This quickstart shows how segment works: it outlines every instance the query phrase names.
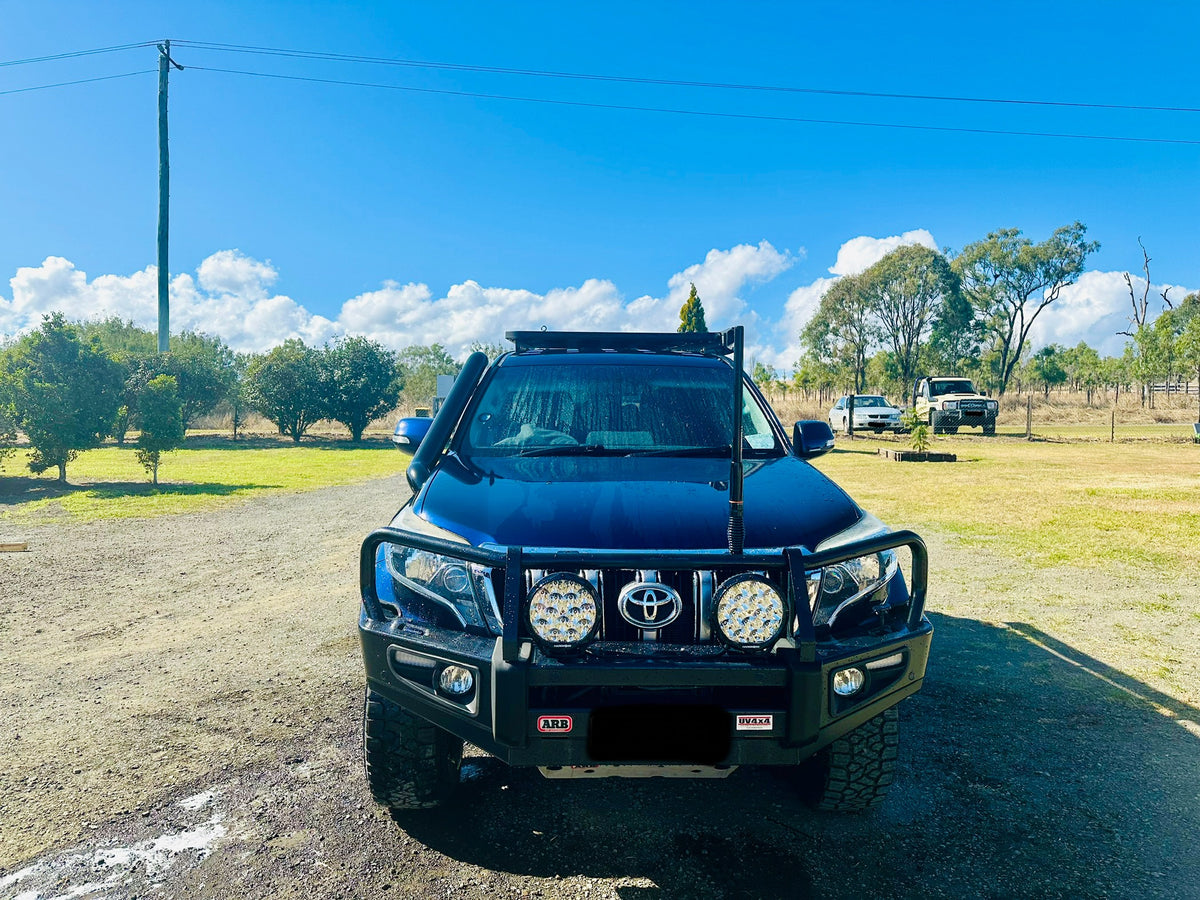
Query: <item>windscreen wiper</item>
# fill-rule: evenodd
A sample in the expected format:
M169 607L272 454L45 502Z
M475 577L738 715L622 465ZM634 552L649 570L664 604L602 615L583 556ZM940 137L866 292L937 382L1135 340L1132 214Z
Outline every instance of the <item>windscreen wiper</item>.
M623 455L626 451L607 447L600 444L558 444L529 448L520 450L514 455L520 457L549 456L613 455Z
M631 449L623 451L623 455L630 456L697 457L728 457L731 451L731 445L702 446L673 448L639 449Z

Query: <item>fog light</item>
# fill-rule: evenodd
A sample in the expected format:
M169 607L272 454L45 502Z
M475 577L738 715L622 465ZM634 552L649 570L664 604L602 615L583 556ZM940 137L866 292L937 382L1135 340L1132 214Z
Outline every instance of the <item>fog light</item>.
M442 670L439 676L439 685L442 691L453 696L464 696L470 693L474 688L474 677L471 671L463 667L455 665L449 665Z
M833 678L833 687L834 693L844 697L857 693L863 686L865 682L865 673L860 669L852 667L835 672Z

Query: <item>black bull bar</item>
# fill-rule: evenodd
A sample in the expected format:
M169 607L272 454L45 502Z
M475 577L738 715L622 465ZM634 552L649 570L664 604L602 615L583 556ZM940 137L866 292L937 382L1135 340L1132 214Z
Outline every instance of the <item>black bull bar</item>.
M380 622L386 618L376 591L375 569L378 546L388 542L505 570L501 605L503 620L501 656L506 663L516 662L520 648L520 613L525 600L522 572L526 568L573 571L598 568L662 568L667 564L673 569L742 568L781 571L787 573L786 619L808 610L805 574L865 555L907 546L911 553L912 566L908 628L916 631L922 620L928 585L928 554L923 540L912 531L902 530L875 536L817 553L799 547L770 552L732 554L725 551L618 551L530 550L517 546L502 548L482 548L385 527L371 532L363 542L360 557L361 601L369 617ZM800 659L809 663L816 659L816 639L811 615L799 614L795 640Z
M473 722L439 704L425 705L421 714L512 764L578 763L564 742L537 740L530 732L527 690L536 686L732 686L787 689L786 731L778 742L740 741L748 746L740 751L767 755L740 757L743 762L793 763L805 753L787 748L814 747L819 732L823 743L855 726L919 687L919 679L899 688L890 701L883 696L829 723L820 710L822 668L830 665L829 651L820 654L807 600L806 573L864 555L907 546L913 555L907 627L881 640L881 646L910 646L917 675L923 674L930 629L923 617L928 577L928 555L922 539L911 531L897 531L817 553L797 548L734 554L723 551L667 552L534 550L518 547L480 548L387 527L372 532L364 541L360 558L362 603L367 618L381 624L387 619L376 592L375 569L378 548L387 542L503 569L502 633L479 661L490 684L484 688L479 718ZM779 571L786 576L786 621L796 621L795 648L779 654L747 654L745 659L589 661L586 665L564 665L552 657L533 660L519 630L525 597L524 568L576 571L587 568L736 568ZM422 648L410 635L386 637L366 623L363 653L367 652L366 634L376 634L384 643L372 640L372 661L389 644L398 641L422 652L436 651L436 645ZM851 660L869 651L830 647L833 657ZM792 609L804 613L792 618Z

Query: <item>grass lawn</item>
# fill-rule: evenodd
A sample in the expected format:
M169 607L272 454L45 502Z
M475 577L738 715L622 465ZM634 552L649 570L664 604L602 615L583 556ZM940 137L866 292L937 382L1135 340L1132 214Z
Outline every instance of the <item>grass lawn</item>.
M968 545L984 546L1035 565L1133 566L1187 572L1200 571L1200 447L1187 443L1081 443L945 437L937 438L930 449L958 454L957 463L901 463L886 461L877 455L879 447L898 447L897 441L856 438L852 443L839 436L837 449L814 463L841 484L858 502L895 527L929 528L957 537Z
M345 441L322 441L300 444L263 438L237 442L189 436L187 447L164 455L159 468L159 486L150 485L146 471L136 462L134 446L108 446L82 453L67 467L68 487L56 483L56 469L35 477L26 469L27 455L23 450L6 459L0 472L0 517L12 519L40 518L86 520L185 513L274 492L306 491L333 485L353 483L403 472L409 459L385 441L371 441L357 448Z

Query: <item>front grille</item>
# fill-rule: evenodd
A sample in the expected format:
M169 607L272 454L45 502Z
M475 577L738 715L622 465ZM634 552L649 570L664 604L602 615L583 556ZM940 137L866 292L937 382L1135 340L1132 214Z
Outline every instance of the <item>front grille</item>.
M626 569L570 570L570 573L592 583L600 598L600 620L598 640L610 642L655 642L674 645L691 645L707 643L711 641L710 625L713 597L718 585L742 571L734 569L701 570L679 569L645 570ZM641 582L663 585L676 591L682 600L682 610L677 618L668 625L658 629L641 628L627 621L620 613L619 598L624 587ZM545 576L554 573L549 570L532 569L525 571L524 584L526 594ZM761 573L784 595L787 587L779 582L779 575ZM522 617L522 634L527 629Z

